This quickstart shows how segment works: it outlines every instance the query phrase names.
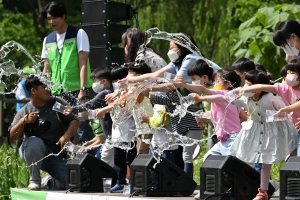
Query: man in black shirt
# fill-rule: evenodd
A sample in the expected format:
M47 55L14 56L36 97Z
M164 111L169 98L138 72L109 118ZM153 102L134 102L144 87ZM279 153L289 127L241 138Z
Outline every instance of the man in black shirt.
M30 183L28 186L28 190L40 190L41 184L40 170L48 172L52 178L47 183L47 189L65 189L66 175L65 167L67 155L62 153L58 156L50 156L43 160L42 159L51 153L58 153L62 148L73 136L76 132L80 122L73 115L65 116L51 109L56 101L64 105L68 104L60 98L50 97L50 92L42 82L36 76L31 76L27 78L25 85L30 94L31 99L15 116L10 128L10 132L9 139L14 142L23 136L24 140L19 150L20 155L26 164L30 174Z

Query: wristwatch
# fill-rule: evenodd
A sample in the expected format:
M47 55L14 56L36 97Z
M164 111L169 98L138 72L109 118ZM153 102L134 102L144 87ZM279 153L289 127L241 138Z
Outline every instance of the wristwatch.
M88 89L84 86L79 89L84 91Z

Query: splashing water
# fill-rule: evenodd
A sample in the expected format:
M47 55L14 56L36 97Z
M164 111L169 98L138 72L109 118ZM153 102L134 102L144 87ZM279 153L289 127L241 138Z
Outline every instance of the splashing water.
M182 46L186 48L192 52L197 56L198 56L205 61L206 61L209 66L212 67L212 63L208 61L205 57L203 57L200 51L191 41L187 36L182 33L169 33L164 31L160 31L156 26L155 28L151 28L145 31L145 41L143 45L141 45L140 50L139 48L138 54L143 51L147 44L151 42L152 39L161 39L173 42Z

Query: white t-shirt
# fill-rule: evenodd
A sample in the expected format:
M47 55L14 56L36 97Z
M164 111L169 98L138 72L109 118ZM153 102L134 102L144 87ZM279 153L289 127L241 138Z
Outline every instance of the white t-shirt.
M79 29L78 33L77 34L77 49L79 53L81 51L88 52L90 51L90 47L88 37L86 33L83 29ZM56 34L57 39L57 43L60 54L61 53L65 37L66 33L66 32L62 34ZM45 45L46 47L46 38L45 36L43 43L43 47L41 57L43 59L48 58L48 56L47 51Z

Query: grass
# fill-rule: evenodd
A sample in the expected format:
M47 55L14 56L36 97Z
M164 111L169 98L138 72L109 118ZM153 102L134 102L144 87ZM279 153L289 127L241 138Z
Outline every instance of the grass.
M194 179L197 184L200 184L200 168L203 162L203 158L205 154L207 151L207 146L206 141L201 143L201 148L202 150L199 156L195 159L193 163L194 163ZM282 161L282 162L272 165L271 172L271 176L273 180L280 181L280 177L279 172L280 174L280 169L284 163L286 161Z
M29 181L29 173L24 162L22 160L19 155L18 150L16 147L12 148L9 147L6 141L5 141L1 147L0 150L0 158L1 162L0 171L0 199L9 200L10 190L10 188L12 188L16 187L21 188L27 186Z

